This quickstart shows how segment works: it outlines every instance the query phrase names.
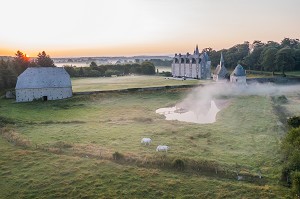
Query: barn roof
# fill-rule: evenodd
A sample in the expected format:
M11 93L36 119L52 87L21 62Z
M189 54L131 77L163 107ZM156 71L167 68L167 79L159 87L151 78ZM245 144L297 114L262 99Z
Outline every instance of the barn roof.
M236 76L246 76L245 70L243 68L239 63L234 70L231 74L231 75Z
M16 85L16 89L35 88L55 88L68 87L72 87L71 82L70 76L69 75L64 68L58 67L36 67L32 68L27 68L22 74L18 76L17 84Z

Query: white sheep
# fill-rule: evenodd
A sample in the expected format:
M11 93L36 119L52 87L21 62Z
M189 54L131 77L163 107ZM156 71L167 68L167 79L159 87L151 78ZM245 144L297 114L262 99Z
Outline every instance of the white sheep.
M142 144L146 145L150 145L152 141L151 138L142 138L141 143Z
M157 145L156 151L163 151L167 152L168 151L170 147L165 145L159 145L158 147Z

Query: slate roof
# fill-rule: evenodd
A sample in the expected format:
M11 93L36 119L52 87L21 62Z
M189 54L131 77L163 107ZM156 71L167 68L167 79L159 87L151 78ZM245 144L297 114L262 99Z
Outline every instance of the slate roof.
M64 68L58 67L35 67L33 68L27 68L22 74L18 76L17 84L16 85L16 89L21 89L40 88L61 88L72 87L71 80L69 75Z
M225 69L224 57L223 59L223 54L221 53L220 63L216 68L214 72L214 75L218 75L222 77L225 77L228 72L226 68Z
M243 68L239 63L234 70L231 74L231 75L236 76L246 76L245 70Z

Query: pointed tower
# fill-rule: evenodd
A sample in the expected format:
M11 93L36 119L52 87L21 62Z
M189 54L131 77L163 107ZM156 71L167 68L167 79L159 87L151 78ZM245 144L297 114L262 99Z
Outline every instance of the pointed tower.
M196 45L195 54L197 55L201 54L199 53L198 44Z
M224 60L222 52L221 52L220 65L221 67L225 67Z
M225 65L224 58L222 52L221 53L220 64L217 66L213 74L213 80L218 81L227 79L226 78L227 75L228 77L228 72L226 68L225 69Z

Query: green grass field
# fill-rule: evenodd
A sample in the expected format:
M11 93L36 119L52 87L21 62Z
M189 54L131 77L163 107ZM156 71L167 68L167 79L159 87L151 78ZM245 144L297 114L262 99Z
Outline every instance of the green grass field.
M272 72L264 71L247 70L247 78L257 78L272 77L273 75L273 73ZM286 76L289 77L300 77L300 71L289 71L285 72ZM282 76L282 72L275 72L274 75L277 76Z
M198 80L184 80L186 81L170 79L164 77L158 76L124 76L122 77L108 77L102 78L104 77L94 78L73 78L72 81L73 91L76 92L89 91L110 90L114 90L132 88L155 87L162 86L166 86L198 84L202 83L203 84L207 83L210 81Z
M0 99L0 116L7 125L1 129L0 146L1 150L0 163L0 190L0 198L139 198L143 197L154 198L284 198L288 190L278 184L281 170L280 141L285 129L278 125L279 117L274 109L274 104L271 98L267 96L257 96L225 97L230 101L229 106L219 112L217 118L217 122L213 124L197 124L174 121L166 121L163 116L155 113L156 109L175 105L183 99L189 90L183 89L136 93L109 93L85 96L77 96L66 100L42 102L16 103L12 100ZM288 113L293 114L298 111L299 93L294 93L288 96L289 104L283 105ZM167 154L155 152L155 147L160 144L168 144L171 148ZM186 167L183 171L178 171L172 166L175 159L183 160ZM250 176L255 181L237 181L233 174L238 170L241 175ZM152 145L146 147L141 145L140 140L144 137L151 137L153 141ZM122 155L122 159L114 160L115 151ZM264 180L259 180L257 176L260 170ZM105 78L100 81L104 86L104 80L111 80ZM213 171L204 169L211 166ZM77 81L89 81L78 79ZM110 89L118 87L114 85Z
M300 77L300 71L293 71L289 72L286 72L286 74L287 76Z

